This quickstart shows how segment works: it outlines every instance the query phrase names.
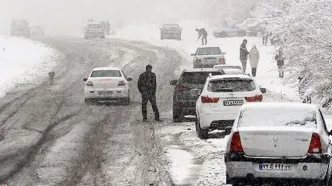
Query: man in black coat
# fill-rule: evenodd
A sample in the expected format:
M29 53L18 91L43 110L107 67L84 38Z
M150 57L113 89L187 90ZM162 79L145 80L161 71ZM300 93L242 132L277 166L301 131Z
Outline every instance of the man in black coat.
M151 104L155 115L155 120L157 121L161 121L160 118L158 108L156 102L156 90L157 86L156 81L156 76L152 71L152 67L151 65L147 65L146 67L146 71L139 76L138 85L139 92L141 93L142 97L142 111L143 121L147 121L147 104L149 100Z
M246 46L247 45L247 41L248 40L244 39L243 42L240 47L240 59L242 66L243 72L245 73L246 71L248 56L249 53Z

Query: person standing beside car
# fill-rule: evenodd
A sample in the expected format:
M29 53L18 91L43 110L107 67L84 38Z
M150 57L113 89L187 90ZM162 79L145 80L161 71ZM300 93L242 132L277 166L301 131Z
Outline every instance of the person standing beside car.
M247 64L248 56L249 53L246 46L247 44L247 40L245 39L244 38L243 42L240 47L240 59L242 66L243 71L244 73L246 72L246 68Z
M285 58L283 53L283 49L280 47L275 57L275 59L277 62L278 70L279 74L279 78L283 78L284 76L284 62Z
M140 75L138 80L138 84L137 84L139 92L141 93L142 99L142 111L143 121L146 122L147 120L147 104L149 100L151 104L153 111L155 115L155 120L157 121L161 121L160 118L158 108L156 102L156 91L157 85L156 80L156 76L152 71L152 67L151 65L147 65L146 67L146 71Z
M250 51L249 54L249 59L252 71L252 76L255 77L256 77L256 75L258 64L259 63L260 55L258 50L255 44Z

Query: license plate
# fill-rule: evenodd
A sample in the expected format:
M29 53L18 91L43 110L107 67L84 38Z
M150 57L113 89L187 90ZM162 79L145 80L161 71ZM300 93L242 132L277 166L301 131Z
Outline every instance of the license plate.
M99 95L112 95L114 93L111 91L101 91L100 90Z
M216 59L205 59L204 62L209 63L215 63L216 61Z
M269 163L262 163L264 164L259 164L259 170L271 170L286 171L291 171L292 169L292 165L287 164L283 164Z
M223 101L224 106L239 106L244 104L243 100L227 100Z

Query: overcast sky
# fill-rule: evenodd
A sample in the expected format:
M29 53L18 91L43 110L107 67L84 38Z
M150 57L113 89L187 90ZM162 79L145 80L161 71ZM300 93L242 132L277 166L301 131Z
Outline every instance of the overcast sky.
M112 22L126 24L138 24L146 22L151 23L174 22L186 19L210 19L214 17L218 11L225 11L228 0L0 0L0 33L8 33L10 28L10 23L12 19L27 19L31 25L42 25L48 33L69 34L76 34L81 31L84 24L88 18L100 21L105 20L109 20ZM239 1L243 2L245 0L231 0L232 2ZM218 3L219 7L215 7L214 3Z

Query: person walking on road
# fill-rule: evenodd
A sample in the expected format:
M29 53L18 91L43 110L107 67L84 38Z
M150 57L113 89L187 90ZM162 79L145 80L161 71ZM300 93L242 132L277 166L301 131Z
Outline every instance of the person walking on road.
M157 85L156 80L156 76L152 71L152 67L151 65L147 65L146 67L146 71L139 76L138 84L137 84L139 92L141 93L142 99L142 111L143 121L146 122L147 120L147 104L149 100L151 104L153 111L155 115L155 120L157 121L161 121L160 118L158 109L156 101L156 91Z
M252 71L252 76L255 77L256 77L256 75L258 64L259 63L260 55L258 50L255 44L250 51L249 54L249 59Z
M247 44L247 40L245 39L244 38L243 42L240 47L240 59L242 66L243 71L244 73L246 72L246 68L247 64L248 56L249 53L246 46Z
M284 61L285 59L282 48L280 47L275 57L275 59L277 62L278 70L279 74L279 78L283 78L284 76Z
M198 37L197 42L201 37L202 43L202 45L207 45L207 35L208 35L206 30L204 29L206 28L202 28L200 29L196 28L196 32L197 31L199 36Z

